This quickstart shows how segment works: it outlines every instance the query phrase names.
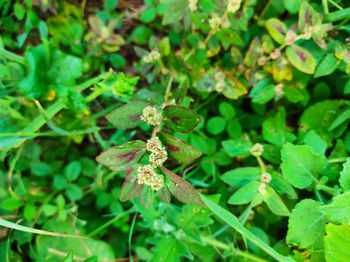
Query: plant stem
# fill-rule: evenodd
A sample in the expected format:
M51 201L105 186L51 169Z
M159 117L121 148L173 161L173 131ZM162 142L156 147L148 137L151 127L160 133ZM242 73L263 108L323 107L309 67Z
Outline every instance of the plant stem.
M340 10L343 10L343 8L332 0L326 0L328 1L333 5Z
M25 65L27 64L25 58L9 51L3 48L0 48L0 55L4 56L6 59L11 60L18 63Z
M324 11L325 14L328 14L329 13L328 4L327 0L322 0Z
M347 161L347 159L350 157L344 157L340 158L330 159L329 158L328 163L339 163Z
M264 163L260 156L257 156L256 158L259 164L261 171L262 174L266 172L266 168Z
M170 93L173 80L174 76L173 72L171 72L169 82L168 80L168 85L167 85L164 98L164 102L167 103L168 101L168 100Z

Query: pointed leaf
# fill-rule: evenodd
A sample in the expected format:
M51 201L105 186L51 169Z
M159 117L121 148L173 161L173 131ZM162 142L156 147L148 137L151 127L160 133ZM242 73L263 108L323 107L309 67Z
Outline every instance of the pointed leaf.
M346 192L346 193L339 195L334 198L330 204L320 207L320 211L322 211L327 217L329 221L329 222L337 224L343 224L348 223L349 220L350 222L350 192Z
M324 250L326 261L331 262L344 262L349 260L350 254L350 248L349 250L350 242L350 226L346 224L344 225L340 225L328 224L326 227L326 234L324 238Z
M145 209L147 209L151 207L154 201L154 191L151 187L147 185L143 185L141 192L139 195L139 198L142 205Z
M343 165L343 170L344 171L340 172L340 176L341 174L339 181L341 186L344 191L350 191L350 158L348 158L346 162Z
M137 180L136 169L132 167L130 167L127 171L124 178L124 182L121 189L119 197L120 201L126 201L131 199L139 195L142 189L142 185L138 184Z
M139 162L145 153L146 151L146 145L143 141L139 140L128 142L116 147L112 147L101 153L96 159L99 163L108 167L114 171L122 171L128 169L132 165Z
M258 194L258 188L261 182L255 181L252 182L242 187L233 194L228 201L229 204L236 205L240 205L249 203L254 197L254 196Z
M330 53L331 54L326 55L320 63L317 68L315 72L314 77L316 78L328 75L334 72L337 68L340 63L340 60L337 59L334 54Z
M194 189L192 185L184 179L179 176L178 176L169 170L164 167L161 167L161 168L167 179L167 185L171 193L181 202L187 204L191 204L203 207L205 207L204 203L200 197L198 192Z
M281 44L284 42L284 38L287 31L287 26L281 21L275 18L271 18L266 21L265 26L267 30L271 36L277 43Z
M162 199L162 201L166 203L167 204L169 204L171 200L171 194L167 186L165 185L157 191L158 196Z
M296 188L302 189L307 187L317 180L318 175L322 171L325 166L327 162L326 158L322 155L315 154L310 146L302 145L295 145L288 143L282 148L282 164L281 166L284 177Z
M133 128L138 126L144 123L140 118L143 112L143 109L149 105L148 103L139 101L140 102L132 102L122 106L113 111L106 116L107 120L115 126L115 127L120 128Z
M322 18L320 14L316 12L313 8L307 1L303 1L300 7L299 14L298 24L298 28L300 32L305 32L306 29L310 26L320 26L322 22Z
M190 109L185 107L174 105L169 105L171 106L166 106L163 111L163 115L166 119L166 122L176 131L182 132L186 133L192 131L202 120L201 118L197 113Z
M305 49L299 46L295 45L287 47L286 52L287 57L290 63L295 67L302 72L309 74L313 74L315 70L316 66L316 60L312 55L312 54Z
M281 216L289 216L290 213L288 209L280 197L274 190L272 187L268 186L266 188L267 192L264 197L264 201L265 201L269 209L275 214Z
M163 132L158 132L157 135L161 141L162 143L166 148L170 157L176 160L181 164L186 164L191 162L197 158L201 156L202 153L198 150L183 140L179 138L174 137L168 134Z
M233 187L241 187L253 181L255 181L259 179L260 173L261 173L260 168L256 167L241 167L243 168L238 168L225 172L220 178L226 183Z

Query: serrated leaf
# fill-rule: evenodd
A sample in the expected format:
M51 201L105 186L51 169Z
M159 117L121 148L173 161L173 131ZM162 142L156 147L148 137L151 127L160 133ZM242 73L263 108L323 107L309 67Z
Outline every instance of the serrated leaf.
M147 209L151 207L154 201L154 197L155 197L154 193L155 193L150 186L146 185L143 185L141 191L139 195L139 199L142 205L145 209Z
M316 78L328 75L334 72L337 68L340 63L340 59L339 61L334 55L334 54L331 53L327 55L326 55L320 63L317 68L315 72L314 77Z
M282 148L282 164L281 166L284 177L295 187L301 189L305 188L317 181L318 174L323 170L328 160L322 155L315 154L310 146L302 145L295 145L288 143Z
M249 203L254 197L257 193L258 195L258 188L260 184L260 182L256 181L254 181L242 187L233 194L228 201L229 204L236 205L240 205Z
M350 242L350 225L341 225L327 224L326 227L326 234L324 238L324 249L325 257L327 262L344 262L349 260L350 254L350 248L349 250Z
M136 141L131 141L115 147L112 147L101 153L96 159L99 163L108 167L114 171L122 171L128 169L132 165L139 162L145 153L146 151L146 143L140 140L134 140Z
M346 162L343 165L343 169L341 173L340 171L340 176L339 181L340 185L344 191L350 191L350 158L348 158Z
M265 26L267 30L271 36L277 43L281 44L284 42L284 38L287 31L287 26L281 21L275 18L270 18L265 22Z
M300 71L305 73L308 74L313 74L315 70L316 66L316 60L310 52L303 48L299 46L295 45L291 46L288 46L286 50L286 54L288 59L290 63Z
M165 185L157 191L158 196L162 199L161 200L167 204L169 204L171 200L171 194L167 186Z
M186 164L191 162L197 158L201 156L202 153L189 144L183 140L179 138L174 137L166 133L162 132L158 132L157 135L161 141L162 143L166 148L169 156L174 159L178 161L181 164Z
M188 0L172 0L165 12L162 21L162 25L169 25L174 23L178 21L184 16L185 12L188 12Z
M226 183L233 187L241 187L253 181L255 181L259 179L261 173L260 168L256 167L244 167L240 168L237 168L226 172L219 178L222 180Z
M148 103L139 101L137 102L132 102L122 106L113 111L107 115L106 114L106 119L116 127L119 128L133 128L138 126L145 122L141 121L141 116L143 112L143 109L149 105Z
M330 204L320 207L320 211L322 211L326 216L331 223L340 224L344 224L349 222L350 220L350 192L346 192L346 193L339 195L332 199L332 201Z
M119 197L120 201L126 201L131 199L139 195L142 189L142 185L138 184L137 180L136 169L132 167L130 167L127 171L124 178L124 182L121 189Z
M288 224L288 229L286 239L287 243L290 244L296 245L300 248L305 248L309 250L322 250L323 246L323 237L325 230L325 225L327 221L326 216L321 212L317 209L322 205L320 203L311 199L305 199L300 201L291 212Z
M163 115L166 119L166 121L175 131L182 132L186 133L192 131L202 120L200 116L194 111L188 108L180 106L174 105L169 105L171 106L166 106L163 110Z
M288 209L280 197L274 190L272 187L268 186L266 186L266 193L264 196L264 200L266 203L269 209L275 214L281 216L289 216L290 213Z
M179 176L178 176L169 170L164 167L161 167L161 168L167 179L167 183L166 183L171 193L181 202L187 204L191 204L203 207L205 207L204 203L200 197L198 192L194 189L192 185L184 179Z

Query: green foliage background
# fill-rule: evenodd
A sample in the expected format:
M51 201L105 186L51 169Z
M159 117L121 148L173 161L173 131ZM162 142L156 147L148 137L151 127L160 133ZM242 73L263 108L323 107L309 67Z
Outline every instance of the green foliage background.
M338 0L197 0L134 0L126 1L0 0L0 159L0 261L256 261L310 261L349 262L350 230L350 133L348 126L350 119L350 37L350 2ZM182 165L168 159L166 168L186 179L199 192L206 207L182 203L175 199L168 205L156 197L149 208L137 198L122 203L119 198L125 172L112 171L95 161L96 156L113 146L119 146L131 140L147 141L154 130L140 120L135 124L122 119L118 114L105 116L126 103L137 101L160 106L166 102L193 109L203 121L189 133L181 133L181 129L169 121L163 125L166 131L188 143L203 154L192 163ZM64 234L85 236L81 238L45 235L35 229ZM255 154L252 149L257 143L263 146L262 154ZM184 163L186 157L176 156ZM147 164L146 158L139 163Z

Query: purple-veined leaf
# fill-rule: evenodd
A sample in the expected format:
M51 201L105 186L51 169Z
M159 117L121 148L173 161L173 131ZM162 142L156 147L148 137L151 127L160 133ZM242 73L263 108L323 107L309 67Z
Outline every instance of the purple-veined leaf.
M140 140L134 140L136 141L131 141L115 147L112 147L101 153L96 159L99 163L108 167L114 171L122 171L127 169L134 164L139 162L145 153L146 151L146 143Z
M142 185L140 184L138 184L137 180L136 169L132 167L130 167L127 171L124 178L124 182L121 189L119 198L121 202L122 201L126 201L131 199L139 195L142 189Z
M167 186L165 185L157 191L158 196L162 199L162 201L166 203L167 204L169 204L171 200L171 194Z
M197 158L201 156L202 153L198 150L183 140L179 138L174 137L168 134L163 132L158 132L157 135L161 141L162 143L166 148L170 157L176 160L180 163L182 164L186 164L191 162Z
M322 15L315 11L311 5L305 1L303 1L300 7L299 13L298 26L298 30L301 32L305 32L306 28L310 26L314 27L315 26L320 26L322 23Z
M145 122L141 121L141 116L143 112L143 109L149 105L148 103L140 101L136 102L132 102L122 106L116 109L107 115L106 118L113 125L118 128L133 128L138 126Z
M199 194L193 187L191 184L184 179L182 177L178 176L166 168L165 167L161 167L162 170L166 177L167 182L166 183L171 193L181 202L187 204L192 204L197 206L206 207Z
M295 45L287 47L286 52L287 57L290 63L295 67L302 72L309 74L313 74L315 70L316 66L316 60L312 55L312 54L305 49L299 46Z
M150 186L146 185L143 185L141 192L139 195L139 198L142 205L145 209L147 209L152 206L152 205L154 201L154 190L152 190Z
M163 116L166 118L166 122L176 131L182 132L186 133L192 131L202 120L200 116L194 111L188 108L180 106L174 105L169 105L164 108L163 112Z
M265 26L267 30L271 36L277 43L281 44L284 42L284 38L286 34L287 30L287 26L281 21L275 18L270 18L265 22Z

